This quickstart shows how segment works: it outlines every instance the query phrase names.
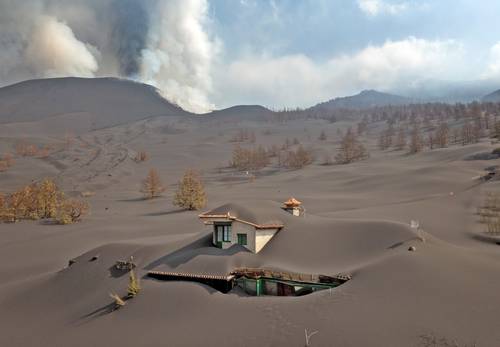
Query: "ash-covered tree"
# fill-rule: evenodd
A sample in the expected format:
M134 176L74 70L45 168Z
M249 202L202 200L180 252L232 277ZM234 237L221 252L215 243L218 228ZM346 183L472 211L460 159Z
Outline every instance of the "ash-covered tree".
M291 145L291 142L289 138L287 137L285 140L285 141L282 147L282 150L288 150Z
M7 204L5 196L3 193L0 193L0 222L7 221L7 212L8 214L7 208Z
M6 171L9 168L13 165L13 158L11 154L9 153L5 153L3 157L0 157L0 172Z
M19 220L26 219L36 220L41 219L52 219L62 224L69 224L79 221L88 211L88 205L86 202L74 199L66 199L63 193L51 179L43 179L40 183L36 182L26 186L2 198L2 202L0 208L0 221L7 222L15 222Z
M285 152L285 157L281 164L287 168L296 169L300 169L312 163L314 159L313 156L312 151L305 149L301 144L294 152L293 150Z
M453 129L451 135L451 140L453 144L458 144L460 141L461 132L460 128L456 127L454 128Z
M269 162L270 153L264 149L260 144L257 148L247 149L243 148L237 144L233 150L232 159L229 163L231 167L241 171L256 170L262 169L268 165L270 161ZM278 153L279 151L277 148L276 150Z
M409 153L411 154L415 154L421 152L423 149L424 142L421 130L418 124L415 124L413 128L410 136L409 149Z
M490 128L490 137L498 139L500 139L500 122L496 120L498 119L495 117L492 125Z
M2 160L5 161L6 165L9 167L13 165L14 164L14 160L12 154L10 153L5 153Z
M500 120L499 122L496 116L493 116L493 120L490 122L492 123L490 126L490 137L498 139L500 139Z
M327 136L324 130L322 130L320 134L318 139L321 141L325 141L327 140Z
M207 199L206 194L204 190L204 186L199 174L195 171L190 169L186 171L182 179L179 183L178 189L175 194L173 204L176 206L181 207L188 210L197 210L204 207L206 204Z
M138 152L135 157L134 160L139 163L140 162L144 162L148 160L149 158L149 156L147 152L143 150L142 150Z
M63 225L75 223L81 220L82 217L87 214L89 210L89 206L87 202L81 200L73 199L67 199L62 202L58 210L56 218L59 224L63 224Z
M61 205L64 200L64 193L60 191L53 180L49 179L45 179L38 185L33 186L32 189L35 190L35 195L36 209L38 210L37 215L40 218L52 218L56 217L58 209Z
M447 123L443 122L439 124L439 125L434 136L435 144L440 148L444 148L448 146L449 142L449 127Z
M435 135L432 131L428 133L427 140L427 144L430 150L433 150L436 144L436 140Z
M462 128L462 132L461 136L462 140L462 145L464 146L469 144L476 143L479 141L479 132L476 126L472 123L467 121L468 122L465 122Z
M378 145L381 150L385 150L389 149L392 145L393 141L393 132L389 129L385 129L380 133L379 138Z
M364 146L357 138L354 132L349 128L344 136L341 141L340 146L337 153L335 157L335 161L340 164L347 164L359 160L361 160L369 156Z
M395 147L396 150L403 150L406 146L407 145L406 134L405 129L402 127L400 127L396 136Z
M152 199L161 195L166 189L163 185L156 169L152 168L149 172L147 176L143 181L141 191L144 195L146 199Z

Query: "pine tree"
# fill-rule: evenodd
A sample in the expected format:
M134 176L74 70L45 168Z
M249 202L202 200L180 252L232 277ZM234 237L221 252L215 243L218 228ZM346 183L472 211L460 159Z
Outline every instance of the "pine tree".
M490 130L490 137L498 139L500 139L500 122L497 121L496 116L494 119L493 125Z
M392 141L393 143L391 131L388 129L381 131L379 138L378 145L381 150L386 150L392 146Z
M363 159L369 156L365 148L361 142L357 138L353 131L349 128L342 140L339 149L335 158L336 162L340 164L346 164L350 163L354 161Z
M420 128L418 125L415 125L412 131L409 146L409 150L410 154L415 154L422 151L423 147L423 140Z
M400 127L397 134L395 146L396 150L402 150L405 148L407 143L406 138L406 134L404 128Z
M444 148L448 146L449 140L449 128L447 123L443 122L438 126L438 128L434 137L436 143L440 148Z
M198 173L193 170L187 170L179 184L178 190L175 194L173 204L180 207L190 210L197 210L204 207L206 204L206 200L207 200L203 184L200 177Z
M139 280L136 275L134 271L135 270L130 270L129 275L129 282L127 292L129 297L134 297L139 293L141 289Z
M159 176L155 169L150 169L147 177L143 180L141 192L144 194L147 199L152 199L161 195L166 189L163 185Z
M37 187L31 188L38 191L35 194L37 214L38 218L52 218L56 217L58 210L62 203L64 199L64 195L58 188L54 182L50 179L46 179Z

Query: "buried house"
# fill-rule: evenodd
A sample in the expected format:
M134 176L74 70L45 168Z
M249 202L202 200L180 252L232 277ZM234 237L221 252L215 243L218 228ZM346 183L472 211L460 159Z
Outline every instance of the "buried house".
M225 249L237 244L242 246L254 253L258 253L278 232L284 228L284 224L268 213L254 213L250 208L236 204L226 204L210 211L200 214L199 217L204 223L207 232L212 232L213 236L213 244L217 247ZM281 209L277 208L275 212L279 214Z
M236 288L248 295L255 296L267 295L274 296L300 296L327 289L332 289L350 280L352 276L343 274L332 275L308 274L285 271L267 268L258 268L238 267L227 273L213 273L158 271L148 271L148 276L162 281L180 281L195 282L207 285L223 293L228 293ZM245 206L237 204L226 204L199 215L204 224L206 231L212 233L212 243L217 247L224 249L237 245L244 247L254 253L258 253L277 233L284 229L284 224L280 219L290 218L288 213L294 216L304 215L304 211L299 200L291 198L282 205L259 202L251 203L247 201Z

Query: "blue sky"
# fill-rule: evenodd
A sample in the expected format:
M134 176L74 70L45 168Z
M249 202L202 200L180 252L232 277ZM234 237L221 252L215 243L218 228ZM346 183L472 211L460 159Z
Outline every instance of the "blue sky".
M219 59L223 72L217 75L216 83L225 96L215 95L217 105L226 105L245 101L277 106L304 106L326 98L353 93L361 89L372 88L390 90L404 87L425 79L462 80L474 80L484 78L497 78L499 74L500 46L495 46L500 40L500 1L488 0L474 1L468 0L304 0L211 0L209 13L213 32L223 44ZM263 80L260 85L254 76L260 76ZM384 74L389 76L384 82Z
M422 0L418 1L372 0L361 1L353 0L210 0L210 14L213 20L216 34L228 45L229 54L242 53L249 49L257 51L268 51L277 54L296 53L300 52L319 59L340 53L347 53L361 49L369 44L382 44L387 40L401 40L411 36L428 39L458 39L473 46L477 44L487 48L495 44L499 39L499 28L500 1L490 0ZM383 6L395 6L392 10Z

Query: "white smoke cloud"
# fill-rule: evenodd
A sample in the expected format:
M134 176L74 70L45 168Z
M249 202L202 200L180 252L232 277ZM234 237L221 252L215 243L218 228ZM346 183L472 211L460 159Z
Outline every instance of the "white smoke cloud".
M143 58L140 75L143 80L160 88L164 95L184 108L197 112L204 112L213 109L214 105L209 102L208 96L212 90L212 78L211 69L218 50L218 42L210 38L205 29L208 19L207 15L208 3L204 0L174 0L170 1L163 1L158 9L159 15L153 25L146 48L143 52Z
M319 63L303 55L290 55L278 57L247 57L234 62L225 70L220 82L220 102L240 103L249 97L260 101L269 106L308 106L329 99L335 95L345 95L357 92L362 89L372 89L387 90L406 86L410 83L431 78L452 78L461 64L464 52L461 44L455 41L430 41L411 37L400 41L388 41L380 46L370 46L352 55L335 56L324 62Z
M43 15L37 19L24 54L26 63L36 73L36 77L59 77L66 76L93 77L98 68L98 64L92 50L98 56L97 49L81 42L75 36L72 30L64 23L59 21L53 17Z

